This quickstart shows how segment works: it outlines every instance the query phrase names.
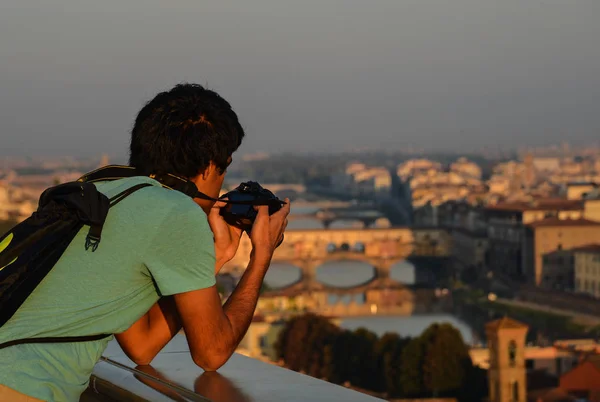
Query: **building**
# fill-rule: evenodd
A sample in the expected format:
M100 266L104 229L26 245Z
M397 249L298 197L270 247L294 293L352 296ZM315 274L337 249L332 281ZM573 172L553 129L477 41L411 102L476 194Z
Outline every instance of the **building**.
M516 280L524 281L527 274L522 250L526 225L552 217L561 220L583 218L585 202L577 200L553 199L544 199L531 202L523 202L501 203L487 206L484 211L489 243L489 253L490 269L495 272L512 278Z
M280 331L285 327L285 320L268 320L258 314L253 317L251 324L238 347L236 352L250 357L268 361L277 361L277 356L275 348L275 344L278 338Z
M589 182L585 183L569 183L564 186L564 192L567 199L572 200L579 200L584 198L587 194L591 193L598 188L598 184Z
M546 347L534 346L526 346L524 351L525 357L525 364L527 372L542 372L550 376L557 378L577 365L579 362L581 352L561 347L556 345ZM490 349L485 346L480 348L470 348L469 353L473 364L483 369L488 370L490 365Z
M460 174L461 176L474 178L477 179L481 179L482 175L482 169L475 163L468 160L467 158L461 157L455 162L450 165L450 171Z
M600 401L600 355L592 354L584 358L580 363L570 370L560 376L558 386L534 391L529 393L528 398L531 402L570 401Z
M482 273L485 271L488 263L488 241L486 232L481 230L475 231L464 229L454 229L452 232L452 241L453 247L452 251L453 259L456 268L460 270L468 268L474 268L477 272Z
M397 166L397 174L404 182L411 177L422 174L427 174L430 172L439 172L442 170L442 166L440 163L425 159L413 159L405 162Z
M331 179L332 187L336 192L354 195L371 195L386 194L390 192L392 179L390 172L385 167L368 167L364 164L360 163L352 163L346 166L345 171L331 174Z
M596 401L600 401L600 356L596 355L592 355L570 371L561 376L559 383L559 388L565 391L569 394L585 400Z
M583 218L573 219L560 219L556 217L552 217L539 221L531 222L527 226L523 242L523 265L528 269L524 272L528 282L539 286L553 283L557 280L557 275L567 275L566 271L561 273L546 271L544 264L545 259L550 262L553 257L562 258L560 253L556 255L556 251L569 250L590 244L590 239L600 239L600 223ZM552 267L552 264L546 266ZM563 264L566 268L568 265Z
M527 383L525 357L525 343L528 326L506 317L489 323L485 327L490 359L488 372L489 402L526 402Z
M391 175L389 171L382 167L373 167L369 168L366 168L353 174L353 180L358 191L361 194L385 193L390 191L391 187Z
M574 259L570 250L557 250L543 255L542 262L542 268L543 274L540 286L547 289L553 289L565 291L573 291L575 287L574 285L575 281L574 276L575 268Z
M570 257L573 262L574 268L574 290L577 292L591 295L595 297L600 297L600 244L595 244L573 249L570 253Z
M551 173L560 170L561 163L560 158L556 157L534 157L532 161L533 166L536 171L543 173Z

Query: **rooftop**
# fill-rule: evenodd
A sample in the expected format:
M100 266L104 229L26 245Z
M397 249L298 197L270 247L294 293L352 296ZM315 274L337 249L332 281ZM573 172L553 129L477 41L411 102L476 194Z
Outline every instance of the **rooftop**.
M559 198L550 198L548 199L542 199L529 202L503 202L493 205L488 206L486 209L493 211L509 211L516 212L533 211L556 210L583 210L583 202L580 200L570 200Z
M533 228L546 227L558 227L581 226L600 226L600 222L598 222L582 218L578 219L560 219L555 217L551 217L543 220L532 222L528 226Z
M497 331L501 329L527 329L528 327L527 325L515 320L508 317L504 317L488 323L485 326L486 331Z
M597 254L595 253L600 253L600 244L590 244L584 246L578 247L570 250L568 250L572 252L583 253L592 253Z

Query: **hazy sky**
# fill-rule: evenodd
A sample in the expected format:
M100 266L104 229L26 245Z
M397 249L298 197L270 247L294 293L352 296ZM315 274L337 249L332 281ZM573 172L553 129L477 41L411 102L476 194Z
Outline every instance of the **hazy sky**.
M39 0L0 0L0 155L125 153L132 121L142 105L157 92L182 81L198 82L215 89L230 101L248 132L242 152L290 150L334 150L378 144L387 148L417 147L456 150L485 146L556 143L566 139L575 145L598 141L600 130L600 0L321 0L317 1L257 0L231 1L169 0Z

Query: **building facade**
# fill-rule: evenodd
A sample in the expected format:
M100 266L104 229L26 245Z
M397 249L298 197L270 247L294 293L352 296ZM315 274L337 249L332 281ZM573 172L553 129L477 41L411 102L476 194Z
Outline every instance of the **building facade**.
M525 240L525 230L527 225L550 218L561 220L573 220L582 218L584 214L584 202L577 200L573 201L561 199L548 199L532 202L504 203L488 206L485 210L489 243L489 253L490 269L496 273L506 276L518 281L526 281L531 274L532 266L528 266L531 262L528 257L524 255L523 245Z
M574 291L581 293L588 294L595 297L600 297L600 244L596 245L591 245L575 249L572 251L571 256L574 262Z
M454 229L452 232L452 242L453 246L452 255L456 268L461 269L473 268L482 273L485 271L488 264L488 243L487 234L483 231L473 231L466 229Z
M600 223L582 218L562 220L557 218L549 218L544 220L535 222L528 225L524 241L523 252L524 265L528 268L526 274L527 282L539 286L543 283L552 283L557 280L558 275L566 276L568 272L557 272L555 268L560 267L567 269L573 262L563 260L561 265L550 263L557 258L563 258L568 255L559 252L565 250L569 250L588 245L591 239L600 239Z

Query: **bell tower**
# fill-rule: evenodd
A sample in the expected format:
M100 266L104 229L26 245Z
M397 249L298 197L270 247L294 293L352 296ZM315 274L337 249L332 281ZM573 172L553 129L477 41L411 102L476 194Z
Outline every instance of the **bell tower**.
M489 402L526 402L526 373L524 349L528 327L524 324L510 318L505 317L485 325L490 361L488 373L489 391Z

